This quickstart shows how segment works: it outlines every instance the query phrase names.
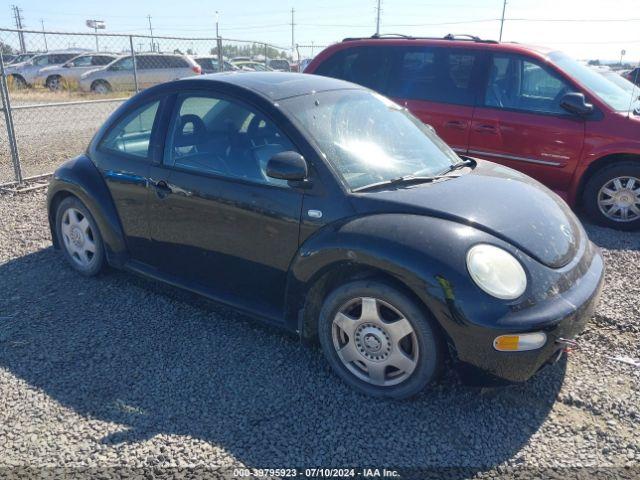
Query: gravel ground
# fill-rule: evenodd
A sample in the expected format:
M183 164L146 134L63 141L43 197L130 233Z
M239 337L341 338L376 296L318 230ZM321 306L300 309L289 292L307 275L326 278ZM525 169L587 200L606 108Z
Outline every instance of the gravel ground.
M0 466L65 466L69 468L138 468L183 468L229 466L270 467L315 466L468 467L467 473L487 477L554 467L559 478L567 474L563 467L599 467L612 474L640 475L640 368L609 359L607 354L640 358L640 235L587 226L592 239L602 247L608 263L605 293L595 316L580 339L582 348L523 385L483 391L461 385L450 372L439 385L409 401L399 402L371 399L353 392L332 374L317 348L301 345L296 339L260 325L236 313L183 292L120 271L87 280L72 271L51 247L42 191L16 196L0 195Z

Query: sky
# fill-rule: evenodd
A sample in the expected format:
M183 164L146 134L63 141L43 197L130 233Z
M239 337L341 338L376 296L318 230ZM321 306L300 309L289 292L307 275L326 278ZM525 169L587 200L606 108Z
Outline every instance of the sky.
M291 48L291 9L294 8L294 42L303 45L325 46L349 36L369 36L375 33L377 0L247 0L239 1L221 0L213 1L183 0L177 1L121 0L57 0L53 2L41 0L12 0L22 9L25 28L40 29L43 20L46 30L88 32L85 19L100 19L106 22L104 33L149 34L147 14L151 16L154 35L203 37L215 36L216 10L221 36L230 38L263 41L285 48ZM507 0L503 40L547 46L563 50L579 59L620 60L621 50L626 50L625 61L640 63L640 0ZM380 32L427 36L442 36L448 33L466 33L489 39L498 39L503 0L382 0ZM14 27L12 8L8 3L0 9L0 27ZM7 35L0 31L0 40L7 40Z

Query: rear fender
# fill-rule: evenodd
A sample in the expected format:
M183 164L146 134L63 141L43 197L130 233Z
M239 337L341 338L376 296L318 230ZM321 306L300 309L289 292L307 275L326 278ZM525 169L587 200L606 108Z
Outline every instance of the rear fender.
M47 196L48 216L54 248L60 248L55 230L55 219L57 206L65 197L72 195L78 198L87 207L94 218L102 236L105 247L105 251L108 262L113 266L120 267L126 262L128 255L125 238L118 214L108 188L98 169L86 155L81 155L66 162L56 170L50 182Z

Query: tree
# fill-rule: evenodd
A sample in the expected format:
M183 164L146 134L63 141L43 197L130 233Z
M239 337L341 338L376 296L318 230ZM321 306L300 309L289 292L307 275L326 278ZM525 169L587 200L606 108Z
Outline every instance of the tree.
M0 52L4 55L8 55L16 53L14 49L9 45L0 41Z

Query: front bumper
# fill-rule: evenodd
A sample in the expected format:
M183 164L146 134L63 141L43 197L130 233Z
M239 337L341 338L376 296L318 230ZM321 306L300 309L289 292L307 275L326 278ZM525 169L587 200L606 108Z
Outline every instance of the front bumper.
M572 339L582 332L597 306L603 285L604 277L604 261L599 251L595 247L589 268L569 289L554 297L510 315L509 325L521 324L526 327L513 329L478 327L472 329L468 334L458 336L454 341L457 359L456 366L464 382L471 384L496 384L526 381L546 364L557 358L559 353L566 346L558 339ZM519 352L499 352L493 348L493 341L497 336L512 333L541 332L547 334L547 340L544 346L535 350ZM526 319L518 323L519 318Z

